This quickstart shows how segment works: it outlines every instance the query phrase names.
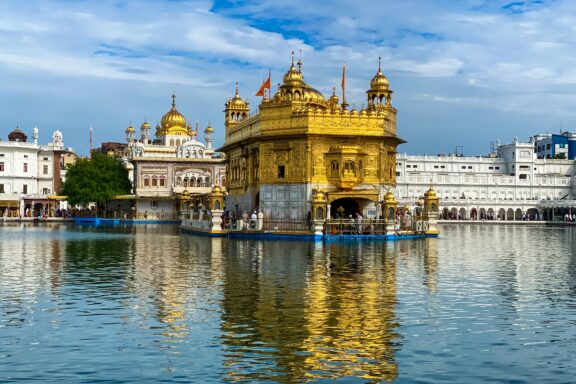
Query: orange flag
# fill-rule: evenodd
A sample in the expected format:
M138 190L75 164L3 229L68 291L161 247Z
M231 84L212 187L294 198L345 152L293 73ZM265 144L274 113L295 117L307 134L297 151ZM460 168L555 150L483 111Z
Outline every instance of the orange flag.
M271 79L270 72L269 70L269 75L267 79L265 80L260 88L256 94L256 96L260 96L264 97L265 95L265 91L267 88L269 92L270 91L271 85Z

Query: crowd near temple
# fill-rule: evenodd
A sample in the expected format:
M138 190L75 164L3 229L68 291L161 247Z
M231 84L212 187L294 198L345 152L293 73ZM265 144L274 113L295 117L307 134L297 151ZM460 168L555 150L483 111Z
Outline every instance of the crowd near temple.
M132 187L131 194L118 196L106 206L105 216L128 220L152 221L156 220L177 221L185 219L191 227L205 228L218 226L224 230L299 230L358 233L390 233L392 221L394 233L415 225L422 219L492 221L572 221L576 215L575 186L576 133L567 132L535 134L524 142L515 138L506 143L495 142L490 152L483 156L465 156L457 151L451 154L411 155L401 153L402 138L398 134L392 88L379 63L366 78L366 98L351 105L346 99L344 78L335 80L342 83L342 94L325 95L304 80L304 64L293 59L273 93L268 79L258 94L263 96L259 104L253 109L237 83L224 105L223 124L194 124L177 109L177 94L166 95L167 111L154 128L145 120L139 126L139 131L131 124L124 130L126 142L104 142L95 151L120 158L128 171ZM31 141L24 129L16 128L0 141L0 216L5 219L48 218L67 216L81 208L68 206L65 196L59 194L69 164L73 164L77 156L72 148L65 147L63 134L59 130L49 133L33 127ZM215 129L221 129L225 141L218 147L214 142ZM40 144L40 133L50 136L47 145ZM435 230L422 222L420 231Z

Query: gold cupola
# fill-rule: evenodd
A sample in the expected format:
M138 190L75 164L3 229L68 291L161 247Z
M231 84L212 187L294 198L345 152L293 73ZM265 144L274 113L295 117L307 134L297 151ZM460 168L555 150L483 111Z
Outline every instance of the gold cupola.
M127 141L129 142L133 142L135 137L135 134L136 130L132 125L131 122L127 128L126 128L125 132Z
M393 92L389 88L389 81L386 76L382 73L381 68L381 60L379 56L379 61L377 73L375 74L370 83L370 88L367 92L368 96L368 110L380 110L391 106L391 97Z
M238 82L236 82L236 86L235 93L234 97L228 100L225 104L225 125L227 129L229 129L237 125L241 121L249 117L249 104L248 100L244 100L240 97L238 87Z
M328 105L323 94L304 82L303 75L301 70L302 64L301 59L297 62L297 69L294 63L293 51L292 53L292 59L290 67L283 77L283 84L279 86L279 90L272 100L276 103L291 102L303 103L309 107L326 109Z
M165 114L164 115L161 120L160 135L183 135L187 136L188 132L185 118L176 108L176 95L172 93L172 109Z

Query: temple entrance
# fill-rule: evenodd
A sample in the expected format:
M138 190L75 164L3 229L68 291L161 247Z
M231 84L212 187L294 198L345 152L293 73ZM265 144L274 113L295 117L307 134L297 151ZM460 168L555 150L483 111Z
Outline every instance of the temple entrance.
M351 198L343 198L335 200L331 204L330 209L331 217L333 218L348 217L360 211L359 203L355 200Z

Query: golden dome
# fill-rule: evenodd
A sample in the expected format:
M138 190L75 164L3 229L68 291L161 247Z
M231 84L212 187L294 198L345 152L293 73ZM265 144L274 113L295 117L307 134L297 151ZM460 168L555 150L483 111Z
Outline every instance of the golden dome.
M388 191L385 196L385 201L389 203L397 202L396 201L394 194L392 192Z
M371 79L370 85L371 89L380 89L384 88L387 89L389 85L389 82L385 75L382 74L380 67L379 67L377 72L375 76Z
M177 111L175 100L176 96L174 93L172 96L172 106L171 110L164 115L161 120L161 130L163 134L174 134L178 132L180 133L187 134L186 123L186 119L182 114Z
M230 99L228 103L228 107L246 108L247 104L239 95L238 87L238 83L236 81L236 85L235 96L231 99Z
M209 123L208 128L207 126L204 132L207 133L213 133L214 131L214 130L210 125Z
M132 133L136 132L133 126L130 124L127 128L125 132L128 133Z
M292 60L292 62L291 66L289 69L286 73L283 78L284 85L290 86L301 86L303 82L303 77L301 72L297 70Z
M425 194L425 197L428 198L436 198L436 196L437 196L435 191L431 186Z
M139 128L144 129L148 129L150 128L150 124L146 121L144 121L141 125L141 127Z
M329 99L329 103L336 105L339 103L339 98L336 94L336 87L333 87L333 93Z

